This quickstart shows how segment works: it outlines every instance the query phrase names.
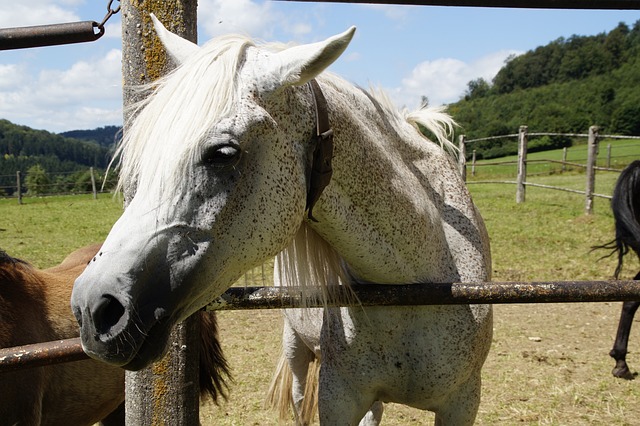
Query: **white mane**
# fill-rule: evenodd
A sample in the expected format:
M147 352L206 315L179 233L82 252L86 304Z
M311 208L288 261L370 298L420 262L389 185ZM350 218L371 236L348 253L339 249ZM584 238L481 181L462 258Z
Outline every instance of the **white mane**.
M168 201L163 194L176 194L182 192L179 187L195 162L200 145L205 141L206 133L216 121L228 114L237 102L237 84L236 77L246 49L257 44L245 36L225 35L211 40L181 66L166 76L142 89L153 89L153 93L133 108L137 114L117 149L115 158L121 158L118 191L131 184L144 188L144 193L153 198ZM447 138L455 124L452 118L444 112L444 108L424 108L414 112L400 111L394 107L386 94L380 90L371 90L371 94L390 114L413 125L420 135L419 124L430 130L440 145L449 152L457 152L457 148ZM281 50L286 46L276 43L260 45L272 51ZM325 73L333 83L349 84L338 78L332 78ZM174 186L166 188L161 187L162 181Z
M133 109L138 113L127 131L116 153L121 157L118 190L128 185L135 184L153 197L163 197L163 193L174 194L193 163L194 157L212 124L221 117L229 114L236 100L237 88L236 75L246 48L253 45L251 40L238 36L223 36L215 39L206 44L190 59L165 77L150 85L154 92ZM177 188L161 188L158 182L172 182Z

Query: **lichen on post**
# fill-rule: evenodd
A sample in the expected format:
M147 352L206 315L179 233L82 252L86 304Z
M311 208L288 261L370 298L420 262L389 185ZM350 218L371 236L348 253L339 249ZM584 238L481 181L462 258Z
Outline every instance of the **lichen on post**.
M143 370L126 374L126 424L139 426L152 425L180 425L184 426L199 425L198 350L199 323L194 315L174 329L170 338L170 350L163 360ZM121 4L122 22L122 60L123 74L124 132L133 116L129 107L142 100L146 93L138 90L138 86L150 83L167 73L173 67L154 31L150 16L152 12L171 31L193 42L197 42L197 0L123 0ZM135 192L135 186L125 188L125 204Z

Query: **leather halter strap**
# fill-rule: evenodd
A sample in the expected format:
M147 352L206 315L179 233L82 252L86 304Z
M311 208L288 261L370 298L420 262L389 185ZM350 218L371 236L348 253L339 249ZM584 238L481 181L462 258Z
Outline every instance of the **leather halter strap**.
M309 175L309 185L306 203L306 210L310 220L317 222L312 213L313 207L330 181L332 176L332 167L331 162L333 154L333 132L329 120L327 103L322 91L315 79L311 79L308 83L310 87L315 106L317 128L315 137L311 140L315 145L312 160L311 169Z

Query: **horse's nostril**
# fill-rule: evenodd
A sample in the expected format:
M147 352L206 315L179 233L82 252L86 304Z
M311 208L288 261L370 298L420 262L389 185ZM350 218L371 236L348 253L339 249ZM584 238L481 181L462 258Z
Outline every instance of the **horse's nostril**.
M98 334L107 334L120 320L125 313L125 308L116 298L110 295L103 295L101 299L93 313L94 325Z

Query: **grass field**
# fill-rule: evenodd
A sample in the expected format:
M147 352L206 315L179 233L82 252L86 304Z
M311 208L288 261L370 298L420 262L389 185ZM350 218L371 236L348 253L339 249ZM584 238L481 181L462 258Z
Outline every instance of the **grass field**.
M614 363L608 355L615 334L620 303L500 305L495 306L495 321L493 345L483 373L483 397L477 425L640 425L640 381L627 382L612 378L610 371ZM491 237L494 280L538 280L610 279L615 266L614 258L598 260L605 252L591 252L591 246L609 241L613 236L613 220L606 199L595 199L595 215L584 216L584 198L580 195L527 187L527 203L515 204L515 186L491 184L469 185L474 198L485 219ZM21 207L13 200L0 200L0 247L13 255L30 261L40 267L52 266L77 247L103 239L120 213L120 204L103 194L98 200L83 196L27 198ZM220 312L222 344L236 376L229 401L218 408L205 403L200 411L203 425L277 425L276 416L262 408L263 398L278 356L281 327L279 313L272 311L248 312ZM428 413L391 404L386 409L383 425L431 424L434 418ZM541 183L582 188L585 175L575 172L534 177ZM633 371L640 367L640 332L636 325L631 337L629 362ZM598 173L596 191L610 195L616 174ZM623 272L623 278L631 278L640 267L637 261L630 259Z

